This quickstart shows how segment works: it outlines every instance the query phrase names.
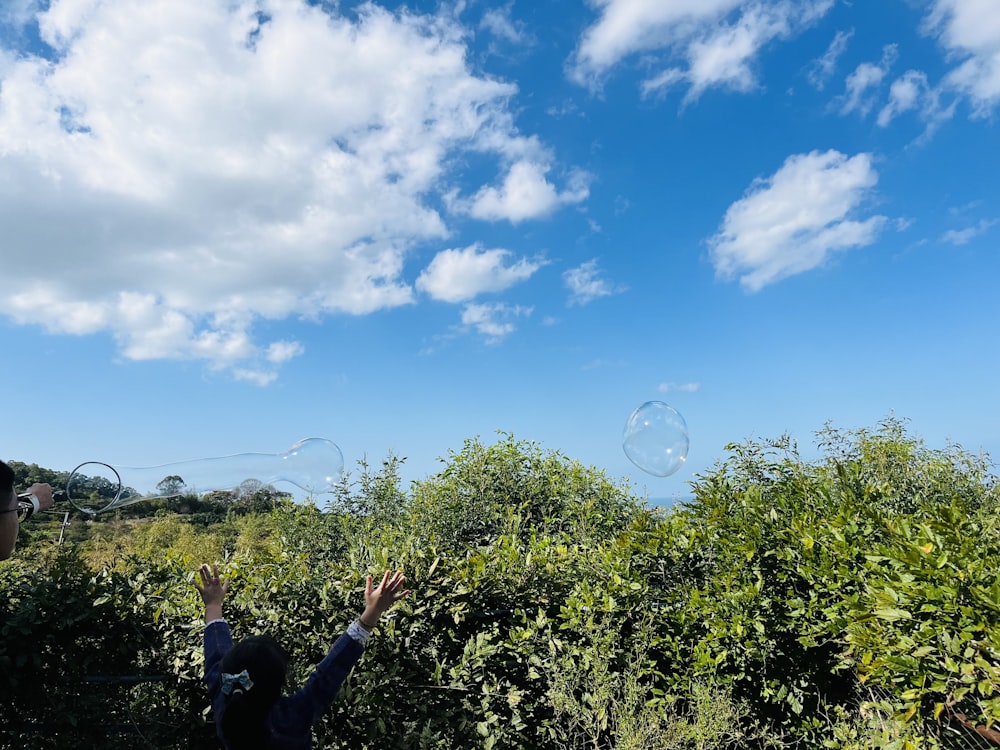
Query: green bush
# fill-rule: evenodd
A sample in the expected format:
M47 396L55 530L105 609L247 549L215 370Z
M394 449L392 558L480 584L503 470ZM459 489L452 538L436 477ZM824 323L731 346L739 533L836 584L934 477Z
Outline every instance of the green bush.
M202 679L201 602L191 583L198 563L216 560L233 582L225 610L236 637L268 631L292 654L292 682L299 685L362 606L364 574L405 569L413 594L387 618L334 704L315 729L317 748L509 748L621 750L731 748L976 748L979 737L953 720L956 712L983 726L1000 721L998 487L987 460L952 446L930 450L892 417L873 430L841 431L828 426L819 433L820 459L805 461L789 438L733 444L719 463L693 483L693 501L668 511L651 508L598 470L504 434L494 446L470 439L438 474L402 489L395 457L344 480L335 501L323 509L269 496L251 509L213 500L223 512L148 507L148 515L80 522L62 547L40 533L1 569L0 693L18 719L0 728L1 747L217 748Z

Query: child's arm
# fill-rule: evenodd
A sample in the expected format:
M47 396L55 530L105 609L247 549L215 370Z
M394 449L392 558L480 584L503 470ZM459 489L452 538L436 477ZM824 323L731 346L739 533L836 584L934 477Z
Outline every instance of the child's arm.
M196 575L195 586L198 590L205 605L204 657L205 683L208 688L209 699L214 710L217 723L223 713L223 703L224 697L221 692L221 663L224 656L233 646L231 632L228 624L222 617L222 603L228 591L229 579L220 579L216 565L209 566L203 563ZM197 579L200 575L200 586Z
M339 637L323 660L312 673L303 687L290 696L288 701L281 704L281 710L285 712L282 719L291 725L303 721L302 717L308 717L309 725L317 721L330 705L348 675L363 653L371 631L385 611L411 592L403 587L406 580L402 572L386 570L378 587L374 586L372 576L367 576L365 590L365 607L360 617L348 627L347 632Z
M194 583L200 594L205 605L205 619L206 623L222 618L222 603L228 591L229 579L220 579L215 563L210 567L204 563L199 570L202 584Z

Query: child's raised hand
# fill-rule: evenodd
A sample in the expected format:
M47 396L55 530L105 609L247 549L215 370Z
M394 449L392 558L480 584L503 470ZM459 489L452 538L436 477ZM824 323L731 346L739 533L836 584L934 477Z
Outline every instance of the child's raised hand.
M206 608L214 605L220 607L229 587L229 579L220 579L216 563L210 567L206 564L202 564L199 570L201 585L196 580L194 584L200 593Z
M384 612L410 593L410 589L403 589L406 579L401 570L394 571L386 570L380 583L375 587L372 575L367 576L365 591L365 609L361 619L361 624L371 629Z

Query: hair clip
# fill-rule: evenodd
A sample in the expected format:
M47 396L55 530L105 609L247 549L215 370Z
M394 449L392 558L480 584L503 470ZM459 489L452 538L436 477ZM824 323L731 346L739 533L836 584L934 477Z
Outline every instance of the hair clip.
M254 684L249 675L246 669L237 674L222 673L222 691L224 695L231 695L236 691L242 692L250 690Z

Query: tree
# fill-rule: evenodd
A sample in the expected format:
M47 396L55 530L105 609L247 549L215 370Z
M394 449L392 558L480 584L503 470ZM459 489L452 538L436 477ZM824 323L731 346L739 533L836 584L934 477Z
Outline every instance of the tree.
M156 484L156 488L160 497L170 497L183 494L186 487L185 483L182 477L178 475L169 475Z

